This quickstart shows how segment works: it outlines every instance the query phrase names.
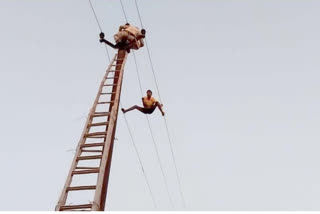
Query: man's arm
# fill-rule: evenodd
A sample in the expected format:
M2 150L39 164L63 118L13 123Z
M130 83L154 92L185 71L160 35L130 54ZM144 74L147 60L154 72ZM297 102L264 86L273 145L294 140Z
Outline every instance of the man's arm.
M154 98L152 98L152 101L153 105L152 103L153 106L157 104L159 102Z
M116 45L113 44L105 39L104 38L105 36L103 32L101 32L99 36L100 36L100 41L99 39L100 43L105 43L111 47L115 49L117 48Z

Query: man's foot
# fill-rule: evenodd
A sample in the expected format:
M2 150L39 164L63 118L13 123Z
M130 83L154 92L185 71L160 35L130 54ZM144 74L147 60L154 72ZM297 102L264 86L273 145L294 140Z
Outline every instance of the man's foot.
M164 113L162 109L163 105L164 104L160 104L161 108L159 108L162 114L163 117L165 115L165 111Z
M127 113L126 112L124 108L121 108L121 110L123 113Z

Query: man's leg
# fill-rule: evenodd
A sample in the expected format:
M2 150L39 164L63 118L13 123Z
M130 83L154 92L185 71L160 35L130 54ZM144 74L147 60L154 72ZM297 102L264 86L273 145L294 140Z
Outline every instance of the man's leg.
M144 113L143 110L145 108L143 108L139 106L135 105L136 106L133 106L127 109L121 108L123 109L121 109L123 113L125 113L129 111L135 110L135 109L140 111L140 112Z
M143 47L144 47L144 42L142 37L139 41L140 41L140 48Z
M158 107L164 117L165 114L162 108L162 104L161 104L158 102L155 103L156 107Z

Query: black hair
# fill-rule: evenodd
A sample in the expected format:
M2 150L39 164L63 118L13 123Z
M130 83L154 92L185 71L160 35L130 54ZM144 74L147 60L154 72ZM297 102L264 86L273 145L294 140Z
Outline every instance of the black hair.
M147 94L149 91L152 95L152 91L150 90L151 89L147 90Z
M127 25L131 25L128 23L124 24Z

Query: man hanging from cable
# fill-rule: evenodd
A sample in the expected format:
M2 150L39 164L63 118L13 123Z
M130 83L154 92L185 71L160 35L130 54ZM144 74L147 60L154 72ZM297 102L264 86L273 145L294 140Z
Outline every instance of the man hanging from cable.
M126 25L121 25L119 28L119 32L113 36L116 42L116 45L113 44L105 39L104 40L104 36L105 36L103 32L100 33L100 40L101 44L103 42L110 46L114 48L125 48L129 53L131 48L137 50L145 45L143 40L145 37L146 32L144 28L140 31L138 27L133 26L128 23L124 24Z
M140 111L141 112L145 114L152 114L157 107L158 107L163 116L165 115L165 114L162 108L163 105L158 102L153 96L152 98L152 91L150 90L147 91L147 96L146 96L142 98L142 102L144 107L141 107L136 105L131 107L127 109L121 108L122 112L125 113L129 111L135 110L135 109Z

